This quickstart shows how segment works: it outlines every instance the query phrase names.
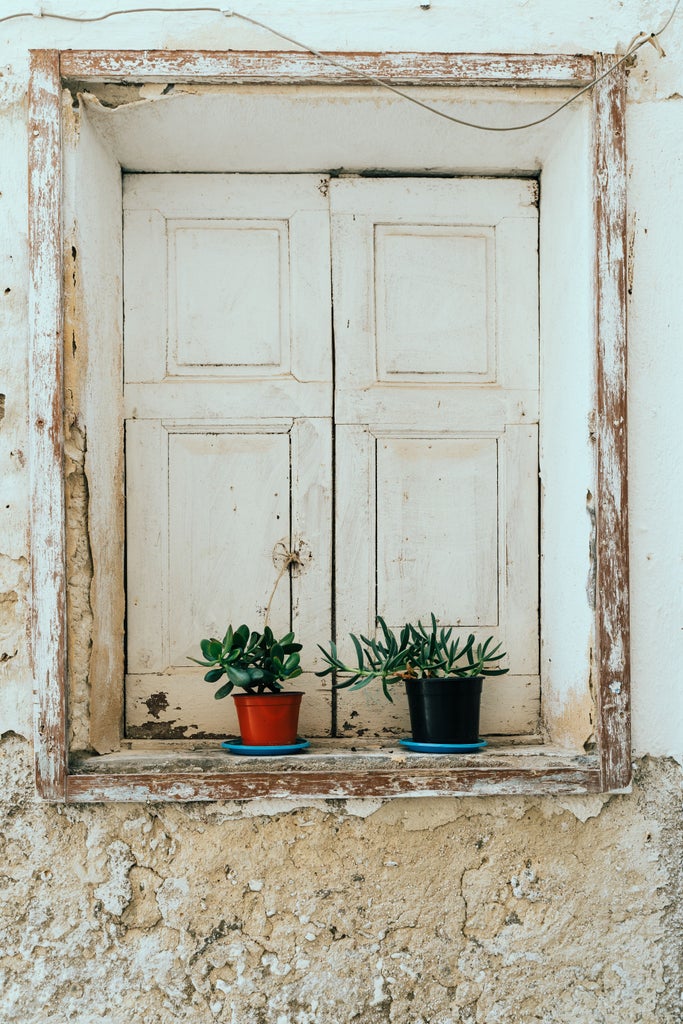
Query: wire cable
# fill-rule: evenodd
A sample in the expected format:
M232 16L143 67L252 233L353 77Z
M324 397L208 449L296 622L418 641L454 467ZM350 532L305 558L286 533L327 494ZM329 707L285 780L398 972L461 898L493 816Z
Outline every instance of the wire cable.
M682 0L677 0L663 26L655 32L637 34L623 55L601 74L585 85L560 105L544 116L522 124L504 126L484 125L459 118L440 109L371 74L363 74L362 79L379 87L447 121L476 130L494 132L508 132L528 129L544 123L557 115L587 92L605 79L629 59L643 46L650 42L663 55L658 39L668 29ZM43 18L80 23L90 23L101 22L117 16L146 13L217 13L227 18L234 17L262 29L283 40L311 54L326 63L356 75L357 70L347 63L279 31L268 24L234 10L210 6L196 7L140 7L107 12L97 16L73 16L40 11L36 14L32 12L23 12L1 17L0 23L26 17Z
M658 32L647 34L641 33L634 38L639 41L632 43L623 56L604 72L588 83L552 111L538 119L518 125L506 126L483 125L461 119L415 97L381 79L369 74L363 74L363 79L381 87L431 113L453 123L480 131L505 132L522 130L537 126L549 120L610 75L622 64L633 56L642 46L661 35L671 21L681 1L677 0L675 6L665 25ZM287 36L268 25L250 17L233 11L223 11L226 16L234 16L264 29L282 39L306 50L325 62L351 72L355 72L354 68L291 37Z

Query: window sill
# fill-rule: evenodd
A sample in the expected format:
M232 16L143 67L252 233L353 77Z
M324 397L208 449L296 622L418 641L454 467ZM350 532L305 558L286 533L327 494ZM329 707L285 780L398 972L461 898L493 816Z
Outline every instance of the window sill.
M292 757L232 757L214 743L175 745L169 751L158 744L131 743L129 748L113 754L74 759L67 777L67 800L73 802L134 801L207 801L258 798L331 798L419 796L581 794L601 791L598 755L536 744L528 745L492 742L486 750L470 755L427 755L408 752L397 745L352 748L351 741L316 740L312 749Z

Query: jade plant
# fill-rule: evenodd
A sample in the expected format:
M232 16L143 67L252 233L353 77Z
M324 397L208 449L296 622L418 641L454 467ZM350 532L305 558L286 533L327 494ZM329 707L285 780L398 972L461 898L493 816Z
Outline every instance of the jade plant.
M375 680L380 680L385 697L393 702L390 690L391 685L420 678L450 677L454 679L481 676L496 676L508 673L509 669L500 667L499 662L505 655L500 643L494 646L493 636L477 644L474 634L470 634L465 642L458 638L451 639L454 627L438 627L435 615L431 613L431 629L425 628L420 621L415 625L406 622L398 637L381 616L376 617L382 633L381 638L376 639L350 634L356 653L356 664L350 666L340 659L335 644L331 641L329 652L319 645L328 667L316 674L321 677L334 672L350 674L350 678L335 683L336 690L349 687L353 690L361 689Z
M293 679L302 674L299 652L303 645L294 642L294 633L290 632L280 639L276 639L269 626L265 626L263 633L252 631L244 624L235 630L229 626L223 639L211 638L201 640L200 645L205 660L189 659L210 670L204 675L205 682L216 683L225 675L228 680L213 694L217 700L229 695L236 685L242 688L248 693L257 694L282 691L281 682Z

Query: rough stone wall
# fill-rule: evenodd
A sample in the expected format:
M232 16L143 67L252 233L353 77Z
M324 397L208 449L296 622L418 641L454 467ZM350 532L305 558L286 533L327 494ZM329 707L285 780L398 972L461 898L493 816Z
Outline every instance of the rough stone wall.
M572 1024L674 1024L681 1021L680 814L681 776L677 766L664 760L640 762L632 796L528 800L501 798L312 804L295 808L283 803L58 807L36 803L32 788L29 744L10 734L0 745L2 836L0 840L0 1021L27 1024L169 1022L252 1024L322 1024L357 1021L367 1024Z

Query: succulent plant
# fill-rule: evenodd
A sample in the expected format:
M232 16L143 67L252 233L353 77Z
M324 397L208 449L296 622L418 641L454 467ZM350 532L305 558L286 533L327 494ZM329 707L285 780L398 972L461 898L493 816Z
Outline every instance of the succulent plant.
M351 677L335 684L336 689L349 687L353 690L362 689L374 680L380 680L385 697L392 702L389 686L393 684L419 678L434 677L454 677L495 676L507 673L509 669L499 667L498 662L505 656L500 643L495 646L493 636L477 644L474 634L470 634L464 643L458 638L451 639L454 627L438 627L435 615L431 613L431 629L426 629L419 620L416 626L407 622L397 637L381 616L376 617L382 632L381 639L371 639L362 635L349 634L356 651L357 665L349 666L339 658L336 645L331 641L329 652L319 645L328 667L316 674L321 677L334 672L349 673Z
M266 626L263 633L252 631L244 624L235 630L229 626L223 639L211 638L201 640L200 645L205 660L189 659L210 670L204 675L205 682L216 683L225 675L228 680L213 694L217 700L229 695L236 685L250 693L278 692L282 689L281 682L301 676L300 658L301 644L294 642L294 633L290 632L280 639L276 639L270 627Z

